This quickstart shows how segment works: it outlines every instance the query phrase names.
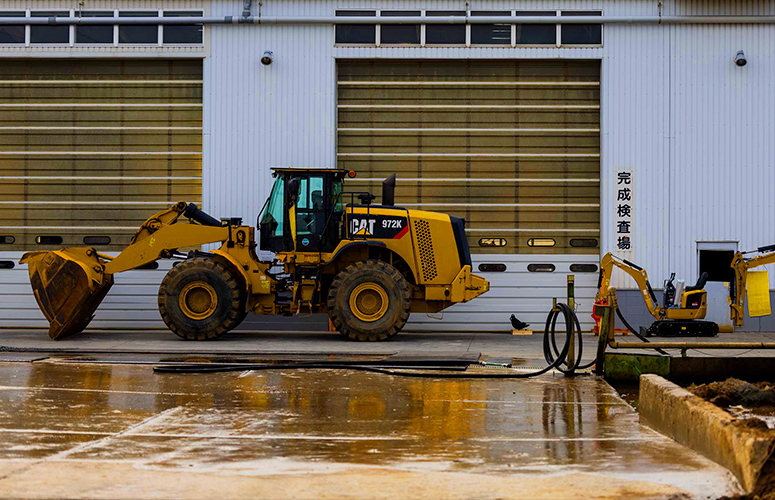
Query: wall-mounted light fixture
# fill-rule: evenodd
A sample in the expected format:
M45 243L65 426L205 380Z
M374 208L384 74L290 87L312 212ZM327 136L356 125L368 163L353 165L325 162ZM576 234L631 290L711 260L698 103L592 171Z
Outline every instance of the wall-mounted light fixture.
M262 56L260 60L263 65L267 66L273 63L273 52L271 51L265 51Z
M736 54L734 58L734 61L737 66L742 67L746 65L747 63L747 59L745 55L743 50L739 50Z

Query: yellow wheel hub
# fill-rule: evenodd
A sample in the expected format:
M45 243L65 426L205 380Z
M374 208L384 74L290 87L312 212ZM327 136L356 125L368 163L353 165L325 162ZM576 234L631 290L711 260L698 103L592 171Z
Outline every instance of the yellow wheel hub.
M201 320L207 318L215 312L218 302L217 294L213 287L205 282L198 281L187 284L179 295L179 303L181 311L188 317L194 320Z
M349 300L350 311L361 321L372 322L378 320L387 312L389 301L386 291L380 286L374 283L362 283L355 288L351 294Z

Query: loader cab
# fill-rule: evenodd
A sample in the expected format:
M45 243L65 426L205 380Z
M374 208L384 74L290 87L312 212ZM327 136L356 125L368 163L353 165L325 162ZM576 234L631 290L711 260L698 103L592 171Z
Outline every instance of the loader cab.
M287 169L274 169L275 181L269 198L259 218L260 249L275 252L327 252L333 250L339 242L340 228L343 213L342 194L342 183L346 171L337 169Z

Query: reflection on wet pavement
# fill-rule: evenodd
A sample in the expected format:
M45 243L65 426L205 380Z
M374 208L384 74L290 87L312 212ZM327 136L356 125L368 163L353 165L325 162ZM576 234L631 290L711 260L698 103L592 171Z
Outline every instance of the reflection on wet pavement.
M354 467L386 467L404 470L472 473L493 475L586 473L667 483L697 494L732 485L724 470L638 424L636 413L606 383L589 377L568 378L549 375L527 381L415 379L336 370L199 374L154 374L149 366L109 364L64 364L40 362L0 364L0 460L21 460L122 462L143 468L262 475L322 470L328 472Z

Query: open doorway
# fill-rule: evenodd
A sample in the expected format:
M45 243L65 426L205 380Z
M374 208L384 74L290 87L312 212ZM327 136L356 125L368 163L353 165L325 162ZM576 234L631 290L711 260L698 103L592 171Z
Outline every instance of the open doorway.
M708 273L708 280L705 286L707 292L708 310L705 320L718 323L720 331L733 332L732 322L730 318L728 301L729 293L729 287L733 285L734 273L731 264L734 255L737 250L738 242L697 242L698 264L698 277L704 273Z
M721 282L731 282L734 278L734 271L730 265L735 254L735 250L721 250L699 249L699 275L701 276L704 272L708 272L708 281Z

